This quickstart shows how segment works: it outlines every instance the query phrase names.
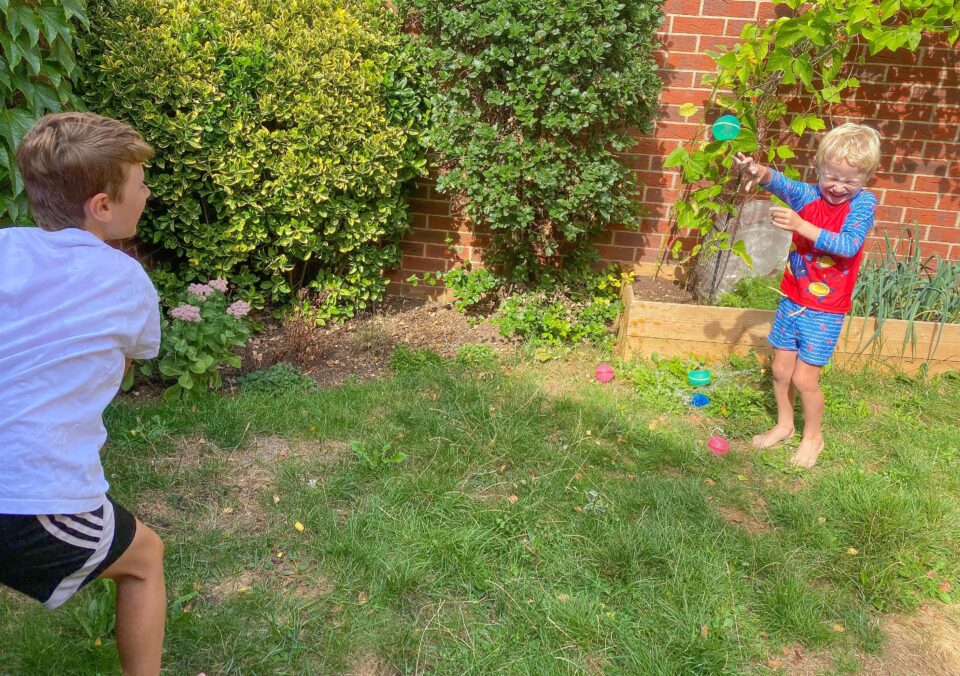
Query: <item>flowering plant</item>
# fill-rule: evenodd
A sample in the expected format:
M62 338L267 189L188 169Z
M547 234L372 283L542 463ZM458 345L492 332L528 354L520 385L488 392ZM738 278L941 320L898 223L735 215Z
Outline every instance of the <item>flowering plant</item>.
M241 359L231 350L245 345L251 333L245 318L250 309L250 305L241 299L231 303L227 293L230 287L225 279L215 279L203 284L190 284L169 311L169 317L162 318L162 333L159 359L155 362L144 362L140 367L143 374L150 375L156 371L165 379L177 381L165 391L165 398L172 399L221 386L222 382L219 369L223 364L239 368Z

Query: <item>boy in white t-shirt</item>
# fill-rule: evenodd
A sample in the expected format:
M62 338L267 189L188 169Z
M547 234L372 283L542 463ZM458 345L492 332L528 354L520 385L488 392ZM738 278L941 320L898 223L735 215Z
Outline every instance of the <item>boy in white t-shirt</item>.
M143 165L154 153L139 134L126 124L93 114L72 112L45 116L24 137L17 153L17 162L38 228L0 228L0 582L56 609L81 587L96 578L111 578L117 583L116 638L124 674L157 674L160 670L165 611L163 545L158 535L107 496L108 488L98 454L107 437L101 414L117 391L130 360L157 356L160 327L157 293L139 263L105 242L133 236L150 192L143 182Z

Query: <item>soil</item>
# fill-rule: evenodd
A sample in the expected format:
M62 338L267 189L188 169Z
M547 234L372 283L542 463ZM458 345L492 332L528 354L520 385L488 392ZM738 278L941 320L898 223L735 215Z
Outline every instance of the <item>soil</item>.
M676 281L665 279L661 277L655 278L645 276L636 278L632 287L635 300L687 304L697 304L696 298Z
M341 324L318 327L301 320L269 321L263 331L252 338L241 356L244 366L242 373L261 370L279 362L287 362L314 378L320 386L336 386L351 378L363 380L377 377L388 371L390 355L397 346L403 345L411 349L430 349L446 357L454 357L461 346L468 344L486 344L501 354L514 350L516 343L502 337L496 327L485 321L472 322L468 317L456 311L450 303L432 299L427 300L395 297L388 297L369 312Z

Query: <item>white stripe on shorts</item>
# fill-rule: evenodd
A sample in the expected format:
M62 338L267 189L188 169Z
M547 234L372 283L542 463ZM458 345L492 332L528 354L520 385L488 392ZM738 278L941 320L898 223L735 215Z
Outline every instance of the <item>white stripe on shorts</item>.
M91 555L83 566L72 574L63 579L43 605L49 609L55 609L71 598L77 591L85 579L97 568L107 555L113 542L115 526L113 507L109 500L105 499L103 505L103 530L96 534L100 538L98 542L93 542L82 540L62 530L58 525L43 515L37 517L47 532L62 541L78 547L92 550ZM79 526L75 521L61 517L55 517L69 527L85 533L91 529Z

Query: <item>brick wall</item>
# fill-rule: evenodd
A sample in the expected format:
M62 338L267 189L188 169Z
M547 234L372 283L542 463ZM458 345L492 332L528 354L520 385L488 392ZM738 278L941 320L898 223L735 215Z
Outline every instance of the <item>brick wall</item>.
M960 61L955 50L942 43L924 41L918 51L873 57L854 73L863 83L855 95L832 107L829 127L850 120L874 124L884 137L884 154L880 169L871 186L880 199L874 240L914 222L925 252L960 261ZM668 226L668 210L679 194L676 172L662 169L663 160L679 143L691 139L702 117L683 119L677 111L683 103L703 104L709 93L702 77L715 68L705 51L735 43L744 24L775 16L775 4L750 0L664 0L665 20L659 35L663 49L657 54L664 83L660 120L651 134L637 137L636 145L624 158L639 175L639 196L648 211L639 232L612 227L602 234L597 246L602 258L613 262L642 263L656 261ZM474 231L465 220L452 214L448 199L437 193L431 181L423 181L410 201L414 229L403 241L404 257L402 268L392 274L391 292L418 295L437 292L434 287L412 287L404 281L411 275L448 269L462 260L480 261L487 234ZM800 149L796 162L809 164L812 149ZM451 253L447 240L458 248Z

